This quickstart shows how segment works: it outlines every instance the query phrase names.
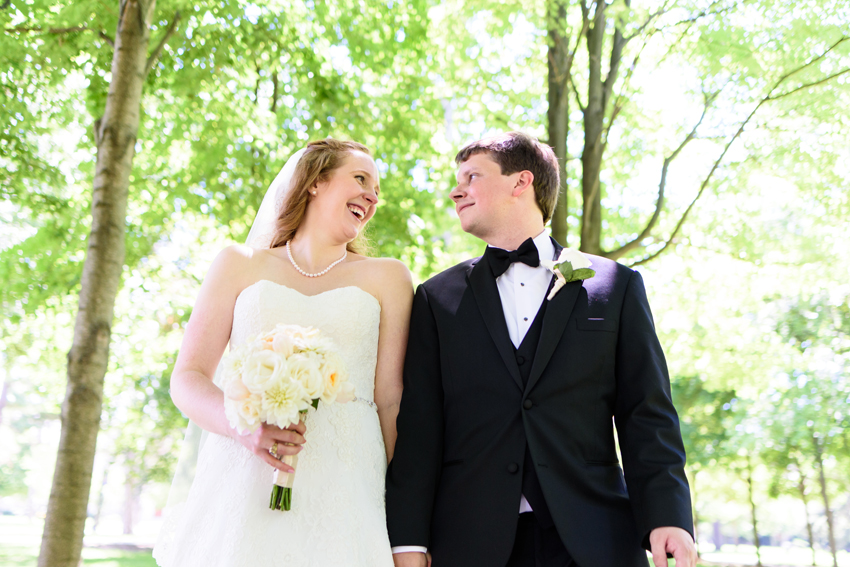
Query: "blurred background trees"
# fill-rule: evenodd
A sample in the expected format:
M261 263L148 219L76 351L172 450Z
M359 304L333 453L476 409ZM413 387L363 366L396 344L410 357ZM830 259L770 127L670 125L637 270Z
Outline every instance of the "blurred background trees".
M117 505L124 532L135 529L146 502L161 508L185 422L168 399L168 377L197 290L210 260L221 247L244 239L267 186L290 154L311 139L329 136L359 140L373 148L382 177L382 204L368 231L374 254L403 259L419 281L482 249L457 226L448 192L454 184L453 155L462 144L494 132L519 128L549 142L562 158L562 196L551 230L561 243L614 258L643 270L668 360L688 451L701 549L734 541L800 540L836 558L850 543L850 389L848 385L850 258L845 241L850 229L850 123L850 10L844 1L746 0L544 0L494 3L472 0L160 2L151 7L133 162L127 178L124 247L102 387L98 442L83 513L90 534ZM108 94L116 82L115 55L119 17L130 4L8 0L0 10L0 114L0 308L6 322L0 330L0 509L33 516L45 515L59 436L59 424L89 243L99 143ZM783 521L777 507L795 510Z

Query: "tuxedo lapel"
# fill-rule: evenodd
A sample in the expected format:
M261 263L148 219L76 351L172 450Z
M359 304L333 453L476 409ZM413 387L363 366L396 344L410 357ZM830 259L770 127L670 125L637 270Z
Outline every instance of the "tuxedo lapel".
M576 281L564 285L551 300L543 299L548 302L543 320L543 327L525 391L530 391L534 386L549 362L564 332L582 286L582 281ZM555 247L555 260L559 256L563 248L553 239L552 241Z
M523 389L521 376L516 361L513 345L510 339L498 289L496 282L486 258L482 257L477 263L473 265L467 275L474 298L487 328L505 365L519 388Z

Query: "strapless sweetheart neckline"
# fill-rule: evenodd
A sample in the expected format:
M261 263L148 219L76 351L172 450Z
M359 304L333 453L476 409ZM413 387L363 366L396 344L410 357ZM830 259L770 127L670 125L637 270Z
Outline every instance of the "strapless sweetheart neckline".
M306 294L292 287L266 279L260 279L244 288L239 294L238 298L249 289L259 285L265 283L290 291L302 297L310 299L320 297L335 292L351 289L358 291L372 299L380 309L380 302L375 296L358 286L352 285L343 286L327 290L314 294Z

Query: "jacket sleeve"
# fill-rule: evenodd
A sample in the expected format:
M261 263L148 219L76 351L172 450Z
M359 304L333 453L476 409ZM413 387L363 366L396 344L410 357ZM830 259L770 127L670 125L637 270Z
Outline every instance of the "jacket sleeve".
M403 392L397 423L398 435L393 459L388 466L386 484L386 503L389 538L392 546L429 546L430 526L436 491L442 466L443 438L443 395L440 367L439 339L436 323L425 288L420 285L415 295L412 308L409 338L404 367Z
M672 403L670 385L666 361L656 333L643 282L639 273L632 271L623 300L616 360L617 394L615 408L615 419L623 462L624 474L637 527L645 548L649 549L648 536L653 529L666 526L681 527L693 535L693 524L689 488L684 470L685 456L677 413Z

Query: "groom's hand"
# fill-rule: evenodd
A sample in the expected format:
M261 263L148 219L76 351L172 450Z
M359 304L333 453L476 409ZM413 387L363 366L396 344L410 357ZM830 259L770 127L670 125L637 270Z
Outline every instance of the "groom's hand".
M425 553L417 552L404 552L402 553L397 553L393 554L393 558L395 567L430 567L430 561Z
M668 567L667 552L672 553L676 567L696 567L697 555L693 538L686 530L676 527L660 527L651 531L649 539L654 567Z

